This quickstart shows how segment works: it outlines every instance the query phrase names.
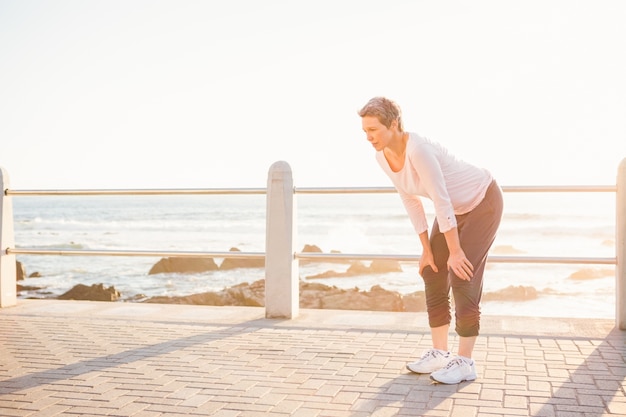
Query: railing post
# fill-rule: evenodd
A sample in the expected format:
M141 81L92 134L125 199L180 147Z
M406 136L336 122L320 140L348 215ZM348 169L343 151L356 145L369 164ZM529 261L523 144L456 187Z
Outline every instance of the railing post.
M15 255L8 255L5 250L10 247L14 247L14 233L12 203L10 196L5 195L5 190L9 188L9 178L8 174L4 168L0 167L0 270L0 308L2 308L16 305L16 259Z
M266 318L295 318L299 312L299 285L298 262L295 256L295 246L296 240L295 231L296 213L294 201L294 192L292 172L288 163L283 161L277 161L270 167L267 186L266 239L265 282L265 311Z
M618 169L616 201L616 274L616 325L621 330L626 330L626 158L621 161Z

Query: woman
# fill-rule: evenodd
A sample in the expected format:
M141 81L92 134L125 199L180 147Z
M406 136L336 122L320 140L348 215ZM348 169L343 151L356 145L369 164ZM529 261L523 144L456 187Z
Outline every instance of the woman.
M406 365L411 372L430 373L431 379L441 383L453 384L476 379L476 370L472 355L479 328L483 275L488 252L495 238L502 215L503 203L501 190L489 172L456 158L439 144L403 129L400 106L385 97L374 97L358 113L368 140L376 151L376 158L385 173L389 176L400 196L421 243L423 251L419 261L419 271L424 280L427 309L433 345L420 359ZM451 321L450 287L454 296L456 329L459 339L458 356L452 356L448 348L448 332ZM430 236L421 197L433 200L436 217Z

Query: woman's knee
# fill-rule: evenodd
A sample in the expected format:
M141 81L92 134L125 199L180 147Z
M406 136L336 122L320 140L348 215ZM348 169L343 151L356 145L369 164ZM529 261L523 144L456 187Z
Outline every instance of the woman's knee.
M477 336L480 329L480 309L476 308L477 309L466 309L463 311L456 310L456 327L455 329L457 334L462 337L468 337Z
M433 308L434 307L427 306L429 325L431 328L435 328L450 324L452 320L450 307L448 302L448 305L442 304Z
M426 306L428 314L430 327L438 327L444 325L450 324L451 320L450 289L446 284L446 280L441 278L430 281L425 281L425 290Z
M457 317L456 322L456 326L455 330L458 335L462 337L474 337L479 335L480 323L478 319L465 322L466 321Z

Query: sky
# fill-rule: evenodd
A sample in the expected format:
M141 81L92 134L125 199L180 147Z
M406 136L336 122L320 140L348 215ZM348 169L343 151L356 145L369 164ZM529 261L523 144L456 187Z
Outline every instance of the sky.
M405 128L441 143L460 158L489 169L502 185L615 184L618 166L626 156L626 0L432 1L298 0L0 0L0 166L8 173L10 189L222 188L266 186L269 167L278 160L290 163L296 187L391 186L375 161L373 148L366 141L357 112L372 96L386 96L401 104Z

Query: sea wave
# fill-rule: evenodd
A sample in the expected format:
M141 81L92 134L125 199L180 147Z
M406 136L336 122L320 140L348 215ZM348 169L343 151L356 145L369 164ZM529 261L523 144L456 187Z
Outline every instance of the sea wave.
M28 245L18 244L17 243L15 247L18 249L23 249L25 248L37 250L83 250L88 248L84 245L79 243L71 242L66 243L62 243L46 244L45 245L39 244Z
M615 267L611 268L583 268L570 274L568 278L574 280L592 280L615 276Z
M497 255L514 255L527 253L526 251L519 249L518 249L512 245L497 245L491 249L490 253Z

